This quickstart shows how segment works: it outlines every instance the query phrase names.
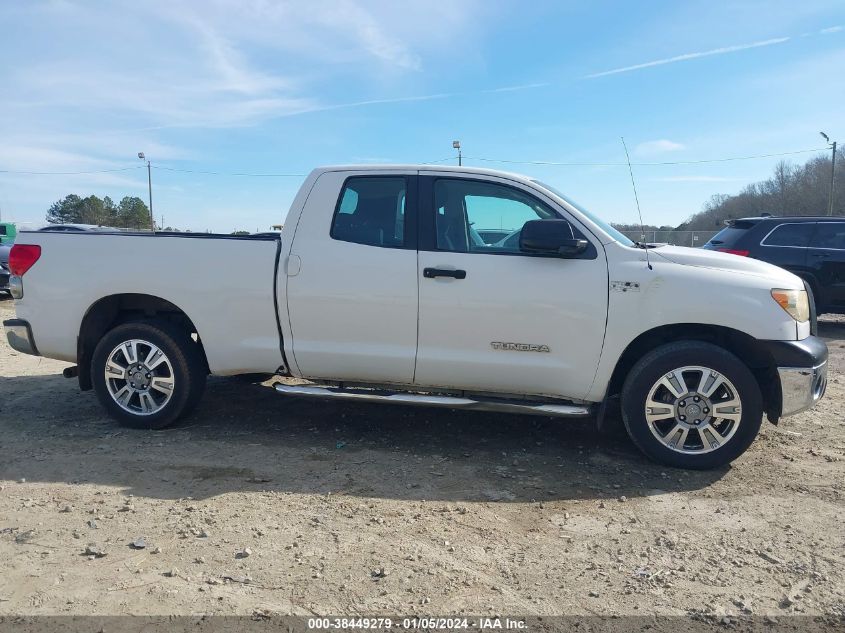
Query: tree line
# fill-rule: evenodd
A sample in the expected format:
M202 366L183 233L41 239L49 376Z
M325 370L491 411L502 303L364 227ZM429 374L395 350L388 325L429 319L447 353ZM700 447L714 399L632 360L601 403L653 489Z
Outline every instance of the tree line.
M725 220L743 217L752 217L767 213L777 216L812 216L827 215L831 172L831 159L820 155L799 166L782 160L775 166L772 176L764 181L748 184L736 194L716 194L704 203L702 211L695 213L676 227L647 225L643 227L649 240L656 233L655 241L668 241L671 232L680 230L705 231L717 231L724 227ZM833 215L845 215L845 159L838 158L836 164L836 181L838 185L834 196ZM624 232L640 233L640 225L613 223L614 227Z
M654 232L667 234L674 230L712 231L720 229L728 219L757 216L767 213L777 216L798 216L827 215L831 168L831 158L819 156L797 166L783 160L777 164L771 177L763 181L746 185L737 195L715 194L703 205L703 209L675 227L648 225L644 227L648 235ZM107 196L102 199L94 195L83 198L73 193L51 205L46 218L49 223L78 223L140 230L153 228L148 207L141 198L125 196L116 204ZM834 202L834 215L845 215L845 160L836 160L836 179L840 184L835 193ZM613 223L616 228L623 231L640 231L640 225ZM247 234L239 231L233 234Z
M676 230L714 230L722 227L727 219L759 216L765 212L777 216L827 216L831 175L831 158L818 156L801 165L795 165L781 160L775 167L771 177L763 181L749 184L735 195L715 194L703 205L703 209L678 226ZM836 161L836 180L839 184L834 196L833 215L845 215L845 162L841 158Z
M94 195L83 198L75 194L71 194L51 205L47 212L46 218L47 222L54 224L74 223L141 230L149 230L153 228L148 206L139 198L132 196L124 196L117 205L110 197L106 196L102 199Z

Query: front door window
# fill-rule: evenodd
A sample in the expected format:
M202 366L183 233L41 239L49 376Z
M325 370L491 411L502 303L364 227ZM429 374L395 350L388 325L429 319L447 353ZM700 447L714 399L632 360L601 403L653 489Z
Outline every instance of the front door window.
M436 246L438 250L454 252L475 252L492 254L519 253L519 234L524 224L531 220L556 218L555 212L542 202L516 189L493 183L453 179L438 179L434 186L436 221Z

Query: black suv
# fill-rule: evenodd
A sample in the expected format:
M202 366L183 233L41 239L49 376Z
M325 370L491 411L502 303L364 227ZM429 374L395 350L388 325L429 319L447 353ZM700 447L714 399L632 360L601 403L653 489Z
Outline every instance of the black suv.
M705 244L702 248L751 257L785 268L808 282L814 296L818 313L845 313L845 217L778 217L767 216L729 220L726 227Z

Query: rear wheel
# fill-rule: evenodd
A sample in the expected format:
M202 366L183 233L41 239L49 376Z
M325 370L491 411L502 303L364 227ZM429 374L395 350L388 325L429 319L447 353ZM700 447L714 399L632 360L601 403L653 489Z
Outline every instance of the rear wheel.
M623 421L632 440L647 455L656 461L674 467L694 469L707 469L724 465L734 460L748 448L758 433L762 422L762 400L758 384L749 369L735 356L722 348L708 343L689 341L663 345L643 357L630 371L622 392Z
M101 403L121 424L136 428L159 429L170 425L191 411L201 396L205 386L206 372L198 346L185 332L165 322L134 322L118 326L106 334L97 346L93 354L91 373L94 388Z

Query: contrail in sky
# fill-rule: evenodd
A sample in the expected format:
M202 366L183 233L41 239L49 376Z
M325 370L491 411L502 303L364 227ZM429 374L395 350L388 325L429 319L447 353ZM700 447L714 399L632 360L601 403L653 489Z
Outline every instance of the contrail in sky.
M750 43L718 48L705 51L689 53L629 66L609 70L588 75L585 78L589 79L629 72L646 68L686 61L694 59L731 53L757 48L765 47L783 43L790 41L792 37L782 37Z

